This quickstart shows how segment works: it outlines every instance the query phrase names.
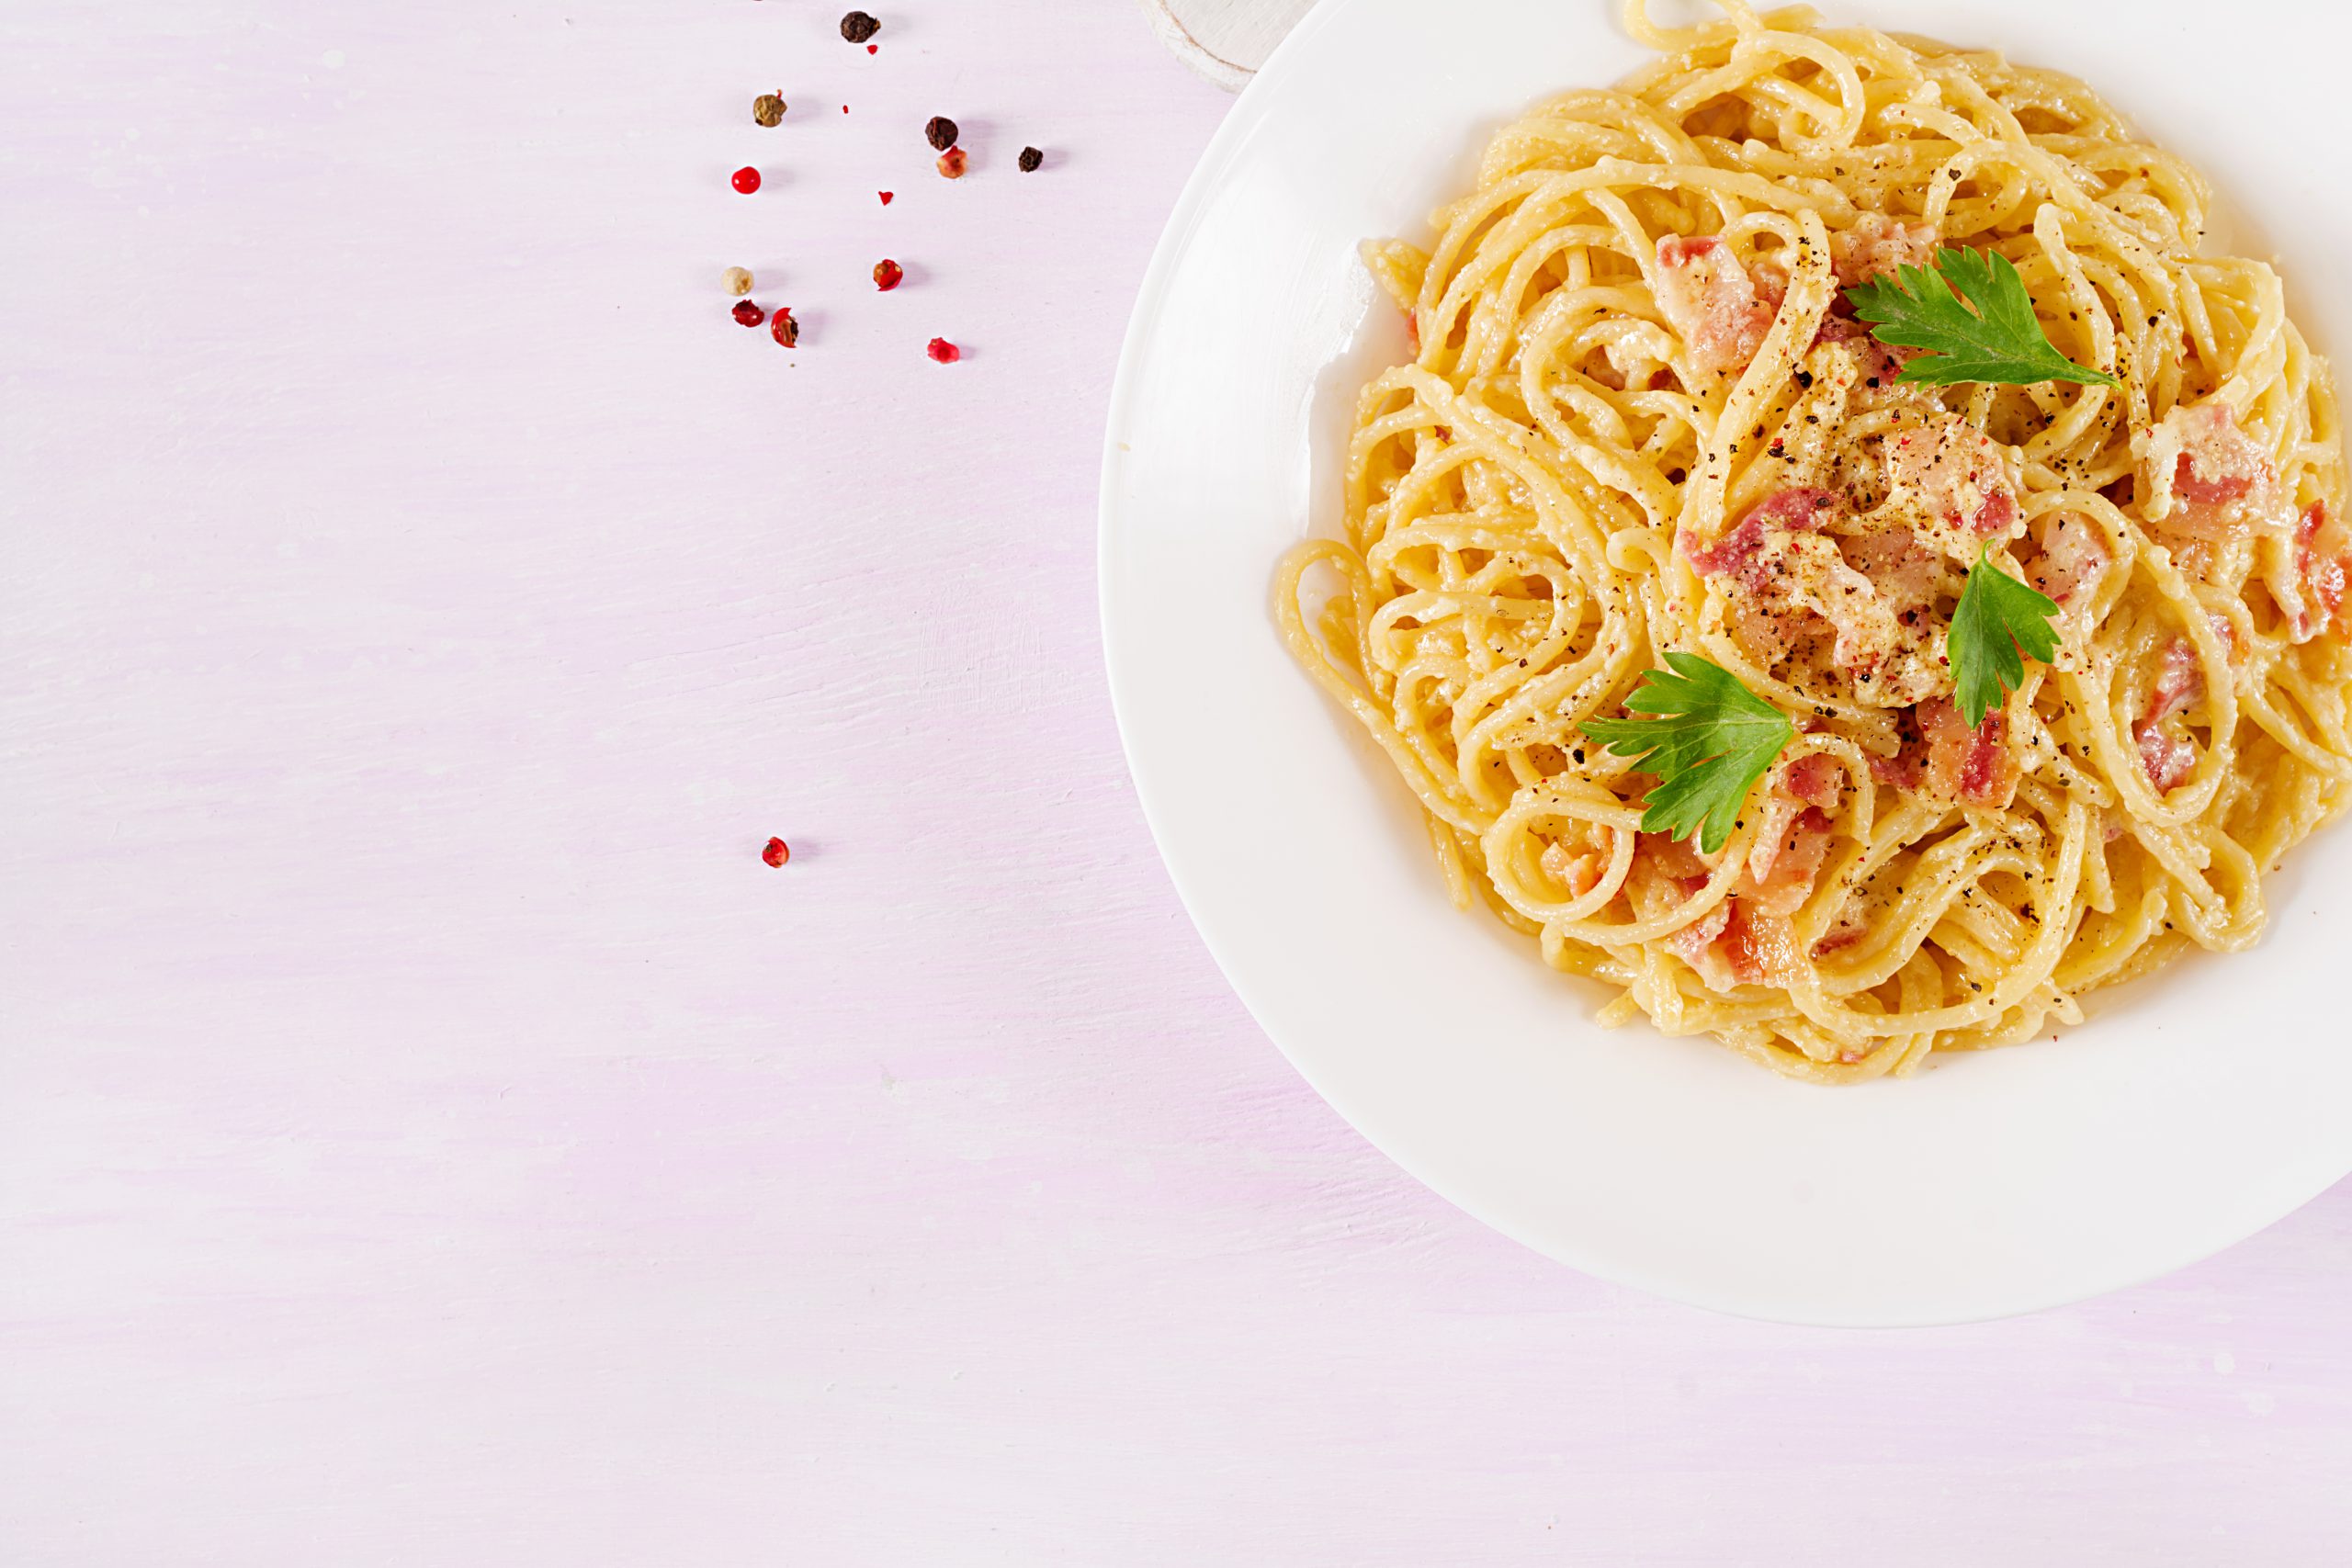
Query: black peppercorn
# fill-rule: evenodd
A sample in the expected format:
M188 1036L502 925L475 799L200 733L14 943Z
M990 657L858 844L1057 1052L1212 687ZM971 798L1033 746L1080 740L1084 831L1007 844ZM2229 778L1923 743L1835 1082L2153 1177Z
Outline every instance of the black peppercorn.
M925 135L930 144L934 150L944 152L955 146L959 138L959 128L954 120L945 117L934 117L926 123Z
M1018 157L1018 168L1024 173L1035 172L1040 168L1044 161L1044 154L1040 149L1031 146L1023 149Z
M863 43L873 38L881 26L876 17L863 11L853 11L844 16L841 23L841 31L843 38L853 43Z
M779 124L786 111L786 102L779 95L769 94L757 96L753 102L753 116L755 122L762 127L772 128Z

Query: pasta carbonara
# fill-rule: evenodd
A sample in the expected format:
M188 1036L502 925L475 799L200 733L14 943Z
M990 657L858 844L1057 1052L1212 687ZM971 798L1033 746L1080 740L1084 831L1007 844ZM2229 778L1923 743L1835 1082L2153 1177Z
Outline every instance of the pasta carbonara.
M1913 1070L1936 1052L2018 1043L2080 1020L2082 996L2200 949L2245 949L2264 928L2263 872L2346 804L2352 761L2346 699L2345 465L2332 378L2288 317L2280 278L2261 261L2202 255L2209 188L2193 167L2142 141L2082 83L1974 51L1722 1L1724 18L1669 29L1628 0L1625 26L1660 57L1616 89L1567 93L1498 134L1468 194L1435 216L1435 245L1368 244L1365 260L1409 318L1413 359L1364 387L1345 472L1346 536L1303 543L1279 576L1277 610L1295 657L1372 736L1418 797L1457 903L1482 900L1562 968L1612 989L1602 1018L1712 1036L1786 1073L1836 1082ZM1703 657L1791 721L1793 736L1746 795L1725 842L1645 829L1655 774L1590 739L1670 652ZM1943 246L2007 258L2052 347L2116 384L1897 381L1915 352L1875 336L1845 291L1932 259ZM2000 571L2045 596L2057 645L1972 726L1946 654L1970 570Z

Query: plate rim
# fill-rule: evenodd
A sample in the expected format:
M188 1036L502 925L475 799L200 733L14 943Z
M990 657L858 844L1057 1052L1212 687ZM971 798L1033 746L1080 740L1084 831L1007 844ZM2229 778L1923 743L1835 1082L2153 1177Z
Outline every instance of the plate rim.
M1387 1119L1331 1081L1285 1040L1230 946L1231 937L1202 917L1203 895L1183 855L1170 852L1172 831L1165 785L1136 762L1138 717L1125 669L1130 653L1118 630L1113 566L1120 505L1119 486L1145 354L1165 314L1169 294L1219 186L1270 113L1269 105L1319 39L1375 0L1321 0L1272 54L1213 133L1176 199L1151 253L1122 338L1107 404L1097 503L1096 607L1106 684L1125 761L1157 853L1191 923L1227 985L1281 1056L1346 1123L1405 1175L1481 1224L1544 1257L1610 1283L1733 1317L1800 1326L1891 1328L1946 1326L1996 1321L2068 1305L2158 1280L2209 1258L2272 1226L2352 1176L2352 1163L2256 1206L2263 1217L2224 1235L2189 1235L2157 1261L2097 1270L2006 1294L1998 1305L1842 1312L1826 1303L1811 1311L1695 1285L1527 1224L1395 1151L1383 1125Z

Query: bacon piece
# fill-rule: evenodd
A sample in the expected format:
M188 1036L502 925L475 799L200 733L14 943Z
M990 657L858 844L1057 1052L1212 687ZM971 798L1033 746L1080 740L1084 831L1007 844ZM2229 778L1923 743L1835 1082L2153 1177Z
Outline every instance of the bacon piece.
M1736 900L1725 898L1701 919L1671 933L1666 939L1668 949L1698 967L1702 958L1729 926Z
M1957 558L1973 559L1976 539L2005 536L2014 529L2019 514L2006 453L1997 442L1957 414L1943 413L1897 431L1886 438L1885 452L1890 495L1888 505L1911 513L1933 540Z
M2087 519L2074 512L2045 514L2031 525L2030 536L2040 551L2025 562L2027 582L2063 606L2078 592L2093 591L2112 561L2098 529Z
M1699 919L1667 937L1667 949L1690 965L1712 990L1727 991L1739 985L1761 983L1785 971L1793 955L1793 931L1787 917L1754 907L1749 898L1731 896Z
M1703 890L1709 884L1708 869L1689 843L1645 832L1638 837L1634 872L1628 888L1638 918L1649 920L1668 913ZM1726 898L1701 918L1667 936L1668 949L1702 970L1710 949L1728 927L1732 915L1732 899Z
M1788 768L1782 785L1792 796L1826 811L1835 810L1842 796L1847 771L1832 756L1815 753L1800 758Z
M1801 851L1799 827L1803 818L1813 817L1823 830L1827 828L1826 809L1833 809L1842 790L1836 776L1830 779L1826 792L1827 807L1815 807L1791 790L1785 774L1767 791L1760 807L1758 829L1737 891L1755 892L1770 880L1789 852ZM1815 783L1808 773L1808 787Z
M1735 623L1757 654L1776 660L1824 622L1835 632L1832 660L1841 670L1875 674L1902 641L1895 613L1867 577L1848 563L1837 541L1818 532L1830 518L1836 499L1821 490L1785 490L1769 496L1713 544L1699 544L1686 532L1679 541L1685 556L1703 577L1728 576L1747 596Z
M1860 908L1860 900L1849 900L1848 908L1840 912L1838 922L1815 943L1811 954L1816 961L1860 942L1869 932L1869 926Z
M2226 404L2203 405L2189 424L2174 479L2175 494L2192 506L2213 506L2240 499L2270 478L2268 458L2233 424ZM2166 422L2178 418L2183 411L2176 410Z
M1870 770L1874 782L1903 791L1917 792L1925 784L1924 746L1911 741L1892 757L1872 756L1870 761Z
M1650 921L1671 914L1709 886L1710 869L1692 845L1660 833L1638 834L1633 868L1625 890L1637 918ZM1666 938L1668 949L1707 974L1710 950L1727 928L1732 917L1732 900L1727 898L1707 913Z
M1686 532L1679 541L1684 556L1702 576L1728 578L1736 590L1732 595L1730 624L1745 647L1768 662L1776 662L1826 630L1833 635L1828 656L1837 668L1871 683L1880 701L1916 702L1947 684L1938 655L1942 623L1935 609L1950 571L1945 558L1927 548L1914 530L1894 525L1858 535L1825 536L1824 529L1840 525L1838 501L1829 491L1791 488L1771 493L1713 543L1701 544ZM2014 508L2005 491L1997 502Z
M1689 529L1679 530L1678 542L1687 558L1702 577L1729 576L1747 587L1759 588L1766 580L1762 560L1766 536L1761 521L1752 513L1711 544L1702 544Z
M1926 753L1921 762L1925 788L1966 804L2004 809L2013 797L2020 771L2007 743L2006 713L1997 707L1987 711L1979 726L1971 730L1952 701L1940 698L1918 705L1915 711Z
M1895 714L1898 750L1892 756L1871 755L1868 764L1871 776L1876 783L1905 792L1916 792L1924 787L1927 747L1917 705L1900 710Z
M2294 537L2299 603L2290 607L2292 641L2305 643L2324 631L2340 616L2346 595L2347 570L2352 568L2352 548L2347 548L2343 527L2332 525L2324 502L2315 502L2299 518Z
M2134 728L2143 765L2154 789L2161 795L2177 787L2194 772L2197 755L2195 745L2186 737L2171 734L2155 725Z
M1702 887L1713 871L1688 840L1673 839L1663 833L1642 833L1637 838L1637 859L1657 874L1685 885L1694 883ZM1696 887L1684 886L1683 892L1696 891Z
M1716 949L1735 983L1756 984L1770 981L1787 970L1793 957L1793 928L1786 916L1753 905L1749 899L1736 897L1725 901L1732 914Z
M2172 530L2218 541L2245 537L2256 529L2276 479L2269 456L2238 427L2227 402L2211 401L2172 409L2146 438L2151 472L2171 472L2173 498L2169 512L2154 520Z
M2153 786L2161 794L2178 786L2194 770L2198 754L2194 744L2177 723L2170 722L2188 712L2206 693L2206 682L2193 646L2186 637L2177 637L2166 647L2155 683L2133 732L2143 764Z
M2221 478L2208 478L2197 468L2197 459L2185 454L2179 459L2174 483L2175 493L2190 507L2215 506L2237 500L2251 492L2259 476L2243 472L2226 473Z
M1734 253L1717 236L1686 237L1669 235L1657 242L1656 299L1669 326L1689 345L1694 361L1704 369L1722 371L1740 367L1752 359L1770 325L1773 312L1758 299L1755 284Z
M1753 913L1778 917L1792 914L1808 899L1834 838L1830 816L1844 795L1844 770L1830 757L1813 754L1792 763L1766 794L1757 836L1735 889L1735 900Z
M1775 492L1755 506L1712 545L1700 545L1686 532L1679 537L1685 556L1702 576L1729 575L1755 592L1767 592L1776 572L1771 558L1775 534L1818 533L1826 524L1837 502L1829 491L1816 489L1789 489Z
M1753 512L1712 544L1701 545L1688 530L1679 531L1678 537L1684 555L1702 576L1728 575L1753 590L1760 592L1767 579L1761 560L1766 542L1763 521Z
M2186 576L2200 581L2211 581L2216 564L2215 556L2217 547L2212 541L2191 536L2173 535L2172 563ZM2295 591L2290 583L2289 591L2290 598Z
M1931 605L1944 581L1944 560L1920 545L1911 529L1893 528L1840 541L1846 561L1865 576L1897 615L1907 620Z
M1775 491L1749 511L1747 517L1763 525L1797 531L1820 531L1836 504L1835 494L1822 489L1792 488Z
M2165 649L2159 672L2142 718L2142 724L2154 724L2186 712L2205 694L2206 685L2194 647L2187 637L2176 637Z
M1571 898L1581 897L1600 883L1605 868L1603 857L1590 852L1573 852L1566 846L1556 841L1547 845L1539 859L1540 869L1568 890Z
M1884 344L1872 336L1867 327L1852 319L1833 315L1824 319L1814 343L1844 344L1857 365L1857 378L1866 387L1880 389L1893 388L1905 360L1918 351Z
M1739 886L1740 899L1760 911L1779 915L1792 915L1810 897L1822 864L1834 840L1831 819L1818 807L1805 807L1771 840L1759 842Z
M1892 275L1899 265L1926 266L1935 255L1939 236L1936 226L1928 224L1905 224L1882 213L1863 213L1852 229L1831 235L1831 254L1840 285L1854 286L1876 276Z

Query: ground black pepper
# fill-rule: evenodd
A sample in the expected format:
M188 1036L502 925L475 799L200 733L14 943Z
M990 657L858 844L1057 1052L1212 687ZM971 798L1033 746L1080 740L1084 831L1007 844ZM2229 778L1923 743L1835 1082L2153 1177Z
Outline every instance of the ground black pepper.
M861 10L854 10L843 17L840 25L842 36L851 43L865 43L879 30L880 23L876 17Z
M1044 154L1040 149L1031 146L1023 149L1018 157L1018 168L1024 173L1035 172L1041 167L1044 161Z
M931 146L936 151L944 152L956 145L959 138L959 129L956 121L944 116L936 116L930 119L925 126L925 135Z

